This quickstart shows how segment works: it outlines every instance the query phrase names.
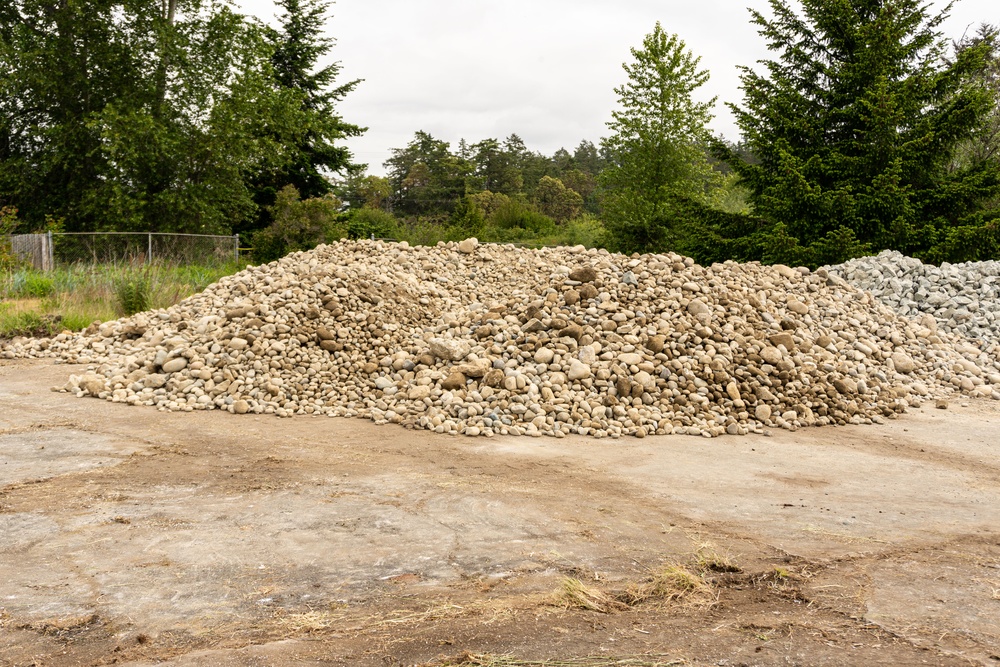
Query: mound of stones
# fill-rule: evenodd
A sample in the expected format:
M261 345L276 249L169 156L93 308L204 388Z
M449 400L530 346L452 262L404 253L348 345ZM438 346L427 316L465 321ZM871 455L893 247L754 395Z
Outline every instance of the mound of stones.
M1000 339L1000 262L995 261L934 265L924 264L918 259L908 257L896 251L885 251L876 256L859 258L836 266L826 267L829 273L839 276L857 288L871 292L877 299L903 316L914 318L930 315L935 319L940 329L960 334L974 341L981 341L987 347L993 347Z
M52 356L91 368L56 390L167 410L221 410L241 414L358 416L442 433L617 436L679 433L712 436L815 425L882 422L920 401L959 393L1000 399L1000 370L994 354L938 329L936 318L909 321L827 271L728 263L704 267L676 254L623 256L581 247L532 250L467 241L428 248L371 241L343 242L300 253L229 276L168 310L152 311L44 340L19 339L2 353L8 357Z

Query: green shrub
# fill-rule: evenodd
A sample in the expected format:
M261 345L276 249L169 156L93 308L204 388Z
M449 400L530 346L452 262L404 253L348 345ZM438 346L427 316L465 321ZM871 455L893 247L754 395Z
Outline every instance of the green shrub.
M52 278L35 271L23 270L12 274L7 290L7 298L43 298L55 293L55 284Z
M599 219L588 213L583 214L560 227L556 234L548 239L545 245L554 245L571 246L582 245L589 248L598 247L604 234L604 227Z
M471 196L466 196L459 200L449 219L449 226L455 228L456 232L464 233L466 237L482 235L484 231L486 223L485 217L482 211Z
M350 239L383 238L395 238L398 233L398 222L392 214L380 209L366 207L353 210L347 213L346 236Z
M447 225L447 221L437 217L428 217L423 216L398 222L397 239L407 241L410 245L431 247L442 241L450 240L453 230Z
M149 276L142 272L137 271L124 274L117 279L114 287L118 310L126 317L149 309L150 305L151 282Z
M526 206L515 200L510 200L500 205L488 219L489 225L500 230L522 230L536 236L552 234L556 229L556 224L553 219ZM514 234L519 237L524 234Z
M272 212L273 221L269 226L254 233L251 238L255 261L263 263L277 259L291 252L311 249L322 243L326 242L333 236L342 203L337 198L331 196L301 200L298 190L291 184L279 190L274 204L268 209Z

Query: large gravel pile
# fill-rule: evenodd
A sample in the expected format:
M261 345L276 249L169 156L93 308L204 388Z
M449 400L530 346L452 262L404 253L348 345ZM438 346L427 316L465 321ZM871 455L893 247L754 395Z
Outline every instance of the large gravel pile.
M365 417L448 433L611 436L683 433L711 436L811 425L878 422L917 402L958 392L1000 398L1000 368L993 354L938 330L933 317L918 323L904 318L827 272L727 263L706 268L676 254L625 257L583 247L537 250L478 244L472 239L431 248L363 241L324 246L227 277L171 309L148 312L49 340L18 340L4 351L3 356L56 356L68 362L92 365L91 372L73 378L60 390L168 410L219 409L237 413L316 414Z
M903 316L918 318L926 314L931 315L943 330L960 334L989 346L1000 340L1000 262L992 261L957 264L929 265L895 251L885 251L876 256L855 259L836 266L826 267L829 272L842 278L860 289L869 291L882 302Z

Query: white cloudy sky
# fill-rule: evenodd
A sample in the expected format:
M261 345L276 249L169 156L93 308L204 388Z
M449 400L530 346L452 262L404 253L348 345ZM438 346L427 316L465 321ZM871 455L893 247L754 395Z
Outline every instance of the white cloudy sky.
M747 5L766 10L767 0L502 0L337 0L326 30L338 41L331 56L343 66L340 80L365 79L339 107L345 120L369 127L367 134L349 142L357 161L367 163L371 173L384 173L382 166L391 149L405 146L419 129L452 143L519 134L530 148L548 155L563 146L571 151L584 138L598 143L616 100L613 88L625 80L621 64L630 58L630 51L660 21L666 31L678 34L712 74L703 98L719 97L712 129L734 139L739 135L725 102L741 102L737 66L768 57L763 41L748 22ZM953 38L985 21L1000 24L1000 11L993 0L959 0L944 31ZM273 0L234 0L246 12L273 23L275 11Z

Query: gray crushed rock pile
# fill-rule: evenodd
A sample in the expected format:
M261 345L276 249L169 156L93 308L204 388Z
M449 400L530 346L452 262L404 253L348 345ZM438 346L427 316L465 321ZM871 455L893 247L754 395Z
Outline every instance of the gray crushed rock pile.
M49 339L18 339L1 353L8 358L48 356L92 368L56 390L167 410L215 409L241 414L356 416L444 433L620 436L676 433L709 436L815 425L880 422L923 400L955 394L1000 398L1000 369L994 355L938 329L933 318L920 323L904 318L828 272L732 263L704 267L676 254L629 257L581 247L533 250L468 241L428 248L368 241L344 242L289 256L227 277L169 309L152 311Z
M855 259L840 265L825 267L829 272L842 278L857 288L871 292L877 299L901 315L917 319L928 316L934 319L940 329L962 335L973 341L981 341L984 347L991 347L1000 340L1000 262L993 261L952 264L945 263L938 267L904 255L896 251L883 251L880 255Z

